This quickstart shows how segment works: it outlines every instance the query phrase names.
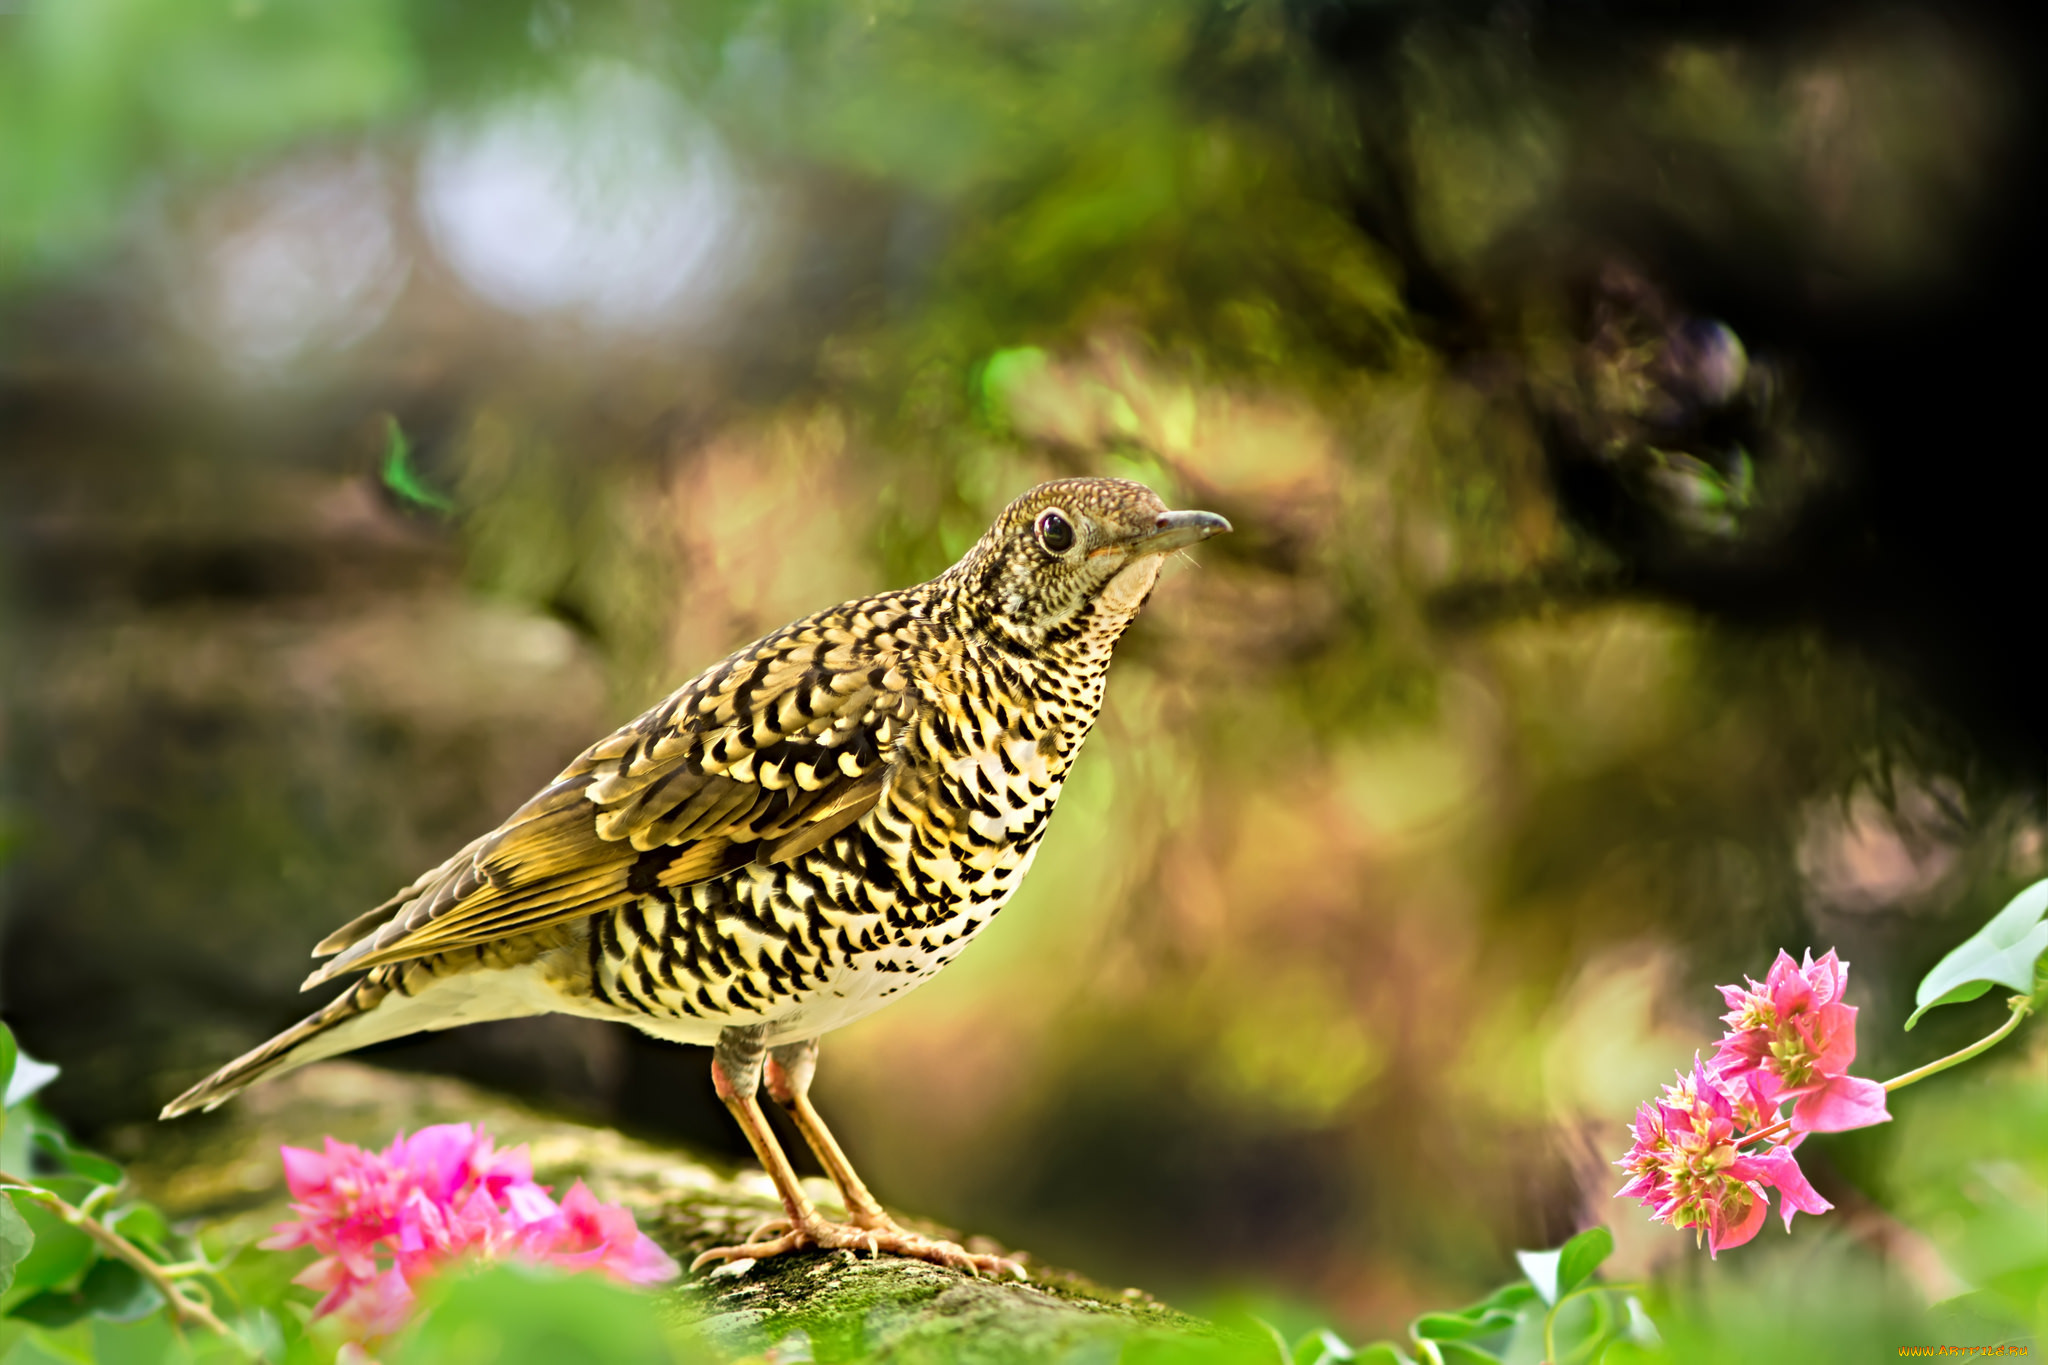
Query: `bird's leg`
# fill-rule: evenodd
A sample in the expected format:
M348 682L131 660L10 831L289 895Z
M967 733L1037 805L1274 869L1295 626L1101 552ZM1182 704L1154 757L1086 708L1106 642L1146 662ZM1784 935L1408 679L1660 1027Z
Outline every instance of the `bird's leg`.
M772 1049L765 1070L770 1096L786 1110L842 1196L853 1228L863 1231L869 1250L884 1251L974 1271L1028 1278L1021 1264L1009 1258L969 1252L956 1243L928 1238L900 1227L882 1208L860 1178L808 1097L819 1048L816 1037Z
M794 1239L801 1228L822 1222L766 1121L757 1099L764 1058L763 1027L729 1027L722 1031L714 1050L712 1069L715 1091L738 1123L782 1200L789 1232L768 1242L756 1239L776 1222L764 1223L741 1245L709 1249L694 1260L693 1270L709 1260L771 1255L807 1244Z
M802 1058L801 1083L792 1087L790 1063L779 1060L771 1071L771 1091L796 1114L804 1133L846 1196L853 1224L840 1224L824 1219L801 1188L794 1171L768 1125L757 1097L766 1054L764 1026L725 1028L714 1048L712 1068L715 1089L742 1129L782 1200L786 1217L763 1225L744 1243L707 1249L693 1261L693 1270L709 1262L761 1259L809 1247L887 1252L978 1273L1012 1274L1025 1279L1022 1266L1006 1258L970 1253L956 1244L927 1238L896 1226L868 1193L804 1097L816 1051L816 1042L778 1051ZM778 1236L762 1236L776 1226L785 1229Z
M816 1157L841 1194L853 1225L874 1229L897 1227L860 1179L808 1097L819 1048L817 1038L773 1048L765 1068L769 1095L789 1114Z

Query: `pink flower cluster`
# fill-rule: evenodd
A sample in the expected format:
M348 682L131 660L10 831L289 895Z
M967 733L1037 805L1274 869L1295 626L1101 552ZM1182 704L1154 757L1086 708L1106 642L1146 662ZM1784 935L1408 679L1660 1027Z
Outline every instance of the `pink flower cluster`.
M1722 1078L1696 1059L1693 1073L1666 1087L1661 1100L1641 1105L1633 1127L1635 1145L1618 1163L1631 1177L1616 1197L1635 1197L1652 1210L1652 1219L1698 1230L1712 1255L1752 1239L1769 1211L1765 1190L1776 1187L1788 1231L1794 1212L1821 1213L1833 1207L1810 1187L1786 1143L1746 1153L1740 1147L1762 1136L1774 1111L1761 1100L1752 1081Z
M1713 1254L1752 1239L1767 1216L1767 1190L1776 1188L1787 1229L1795 1212L1822 1213L1833 1207L1811 1188L1791 1152L1808 1132L1841 1132L1889 1120L1882 1084L1845 1074L1855 1055L1855 1009L1841 1003L1848 967L1831 951L1816 962L1809 951L1802 966L1781 951L1763 983L1719 987L1731 1011L1723 1018L1729 1026L1714 1057L1665 1088L1662 1099L1641 1105L1633 1126L1634 1146L1618 1163L1631 1176L1616 1197L1634 1197L1651 1209L1653 1219L1696 1230Z
M1846 1075L1856 1056L1856 1008L1842 1004L1848 967L1831 950L1816 963L1809 950L1802 967L1781 951L1762 984L1748 978L1747 987L1718 987L1731 1011L1723 1017L1729 1028L1711 1065L1723 1077L1755 1076L1763 1097L1773 1105L1793 1101L1790 1126L1793 1133L1845 1131L1887 1121L1886 1092L1880 1082Z
M314 1315L338 1314L357 1337L391 1334L406 1320L420 1280L459 1256L518 1257L578 1269L598 1269L629 1283L653 1283L678 1275L676 1263L639 1231L630 1210L599 1202L579 1180L559 1204L533 1180L526 1147L495 1151L490 1137L466 1123L427 1127L408 1138L401 1132L382 1153L327 1138L322 1153L286 1146L280 1149L297 1219L279 1224L262 1246L276 1251L312 1245L322 1256L294 1281L325 1294Z

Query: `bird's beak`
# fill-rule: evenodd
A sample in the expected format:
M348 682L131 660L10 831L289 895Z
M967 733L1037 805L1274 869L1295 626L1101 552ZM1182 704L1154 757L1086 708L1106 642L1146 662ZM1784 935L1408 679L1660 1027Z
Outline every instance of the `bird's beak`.
M1217 514L1204 511L1176 511L1161 514L1156 518L1155 530L1110 548L1121 548L1134 558L1146 555L1167 553L1193 545L1233 529L1228 520Z

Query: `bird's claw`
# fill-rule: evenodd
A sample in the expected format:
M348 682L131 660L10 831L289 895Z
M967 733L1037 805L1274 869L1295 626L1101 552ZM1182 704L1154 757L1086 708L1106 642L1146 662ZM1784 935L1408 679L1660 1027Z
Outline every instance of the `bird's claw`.
M791 1220L783 1216L778 1216L765 1219L746 1235L741 1245L742 1248L764 1243L771 1232L779 1230L785 1233L793 1227Z
M803 1249L864 1250L871 1256L889 1254L933 1263L979 1276L983 1274L1028 1281L1029 1277L1022 1264L1011 1258L968 1251L957 1243L930 1238L903 1228L885 1217L879 1219L863 1218L859 1225L834 1223L820 1218L795 1222L784 1217L766 1220L741 1244L708 1249L696 1257L691 1266L694 1271L713 1261L759 1260ZM786 1230L764 1241L761 1235L777 1227Z

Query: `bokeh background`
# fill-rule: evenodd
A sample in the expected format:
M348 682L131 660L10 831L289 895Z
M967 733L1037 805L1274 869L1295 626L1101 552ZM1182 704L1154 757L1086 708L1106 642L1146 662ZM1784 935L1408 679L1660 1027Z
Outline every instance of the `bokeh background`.
M1849 958L1868 1075L1892 1075L1989 1029L1994 1000L1898 1031L1919 974L2048 864L2040 635L2038 54L1988 8L993 0L989 3L6 0L0 11L0 1006L28 1048L65 1067L50 1104L118 1157L146 1152L162 1100L296 1016L308 945L501 817L579 749L736 645L832 601L936 574L1031 482L1084 471L1128 475L1239 528L1171 571L1120 653L1104 717L1019 899L948 974L826 1043L820 1098L883 1197L1120 1284L1373 1334L1512 1275L1511 1252L1614 1218L1631 1268L1660 1267L1791 1341L1917 1342L1917 1306L1977 1289L1945 1330L1997 1339L2048 1317L2048 1056L2036 1043L1896 1100L1897 1123L1801 1151L1836 1214L1707 1265L1686 1239L1609 1202L1625 1116L1718 1032L1711 987L1810 946ZM738 1157L702 1054L580 1021L538 1019L384 1047L375 1061L466 1075L560 1109Z

